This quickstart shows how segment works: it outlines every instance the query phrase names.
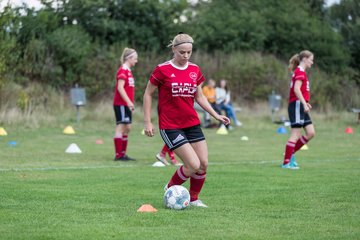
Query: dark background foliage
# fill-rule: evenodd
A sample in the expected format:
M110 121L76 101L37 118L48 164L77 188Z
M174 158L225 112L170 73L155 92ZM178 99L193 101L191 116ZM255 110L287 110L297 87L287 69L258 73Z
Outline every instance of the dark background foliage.
M137 49L139 53L139 62L134 71L137 83L137 100L141 100L143 90L150 73L155 66L171 57L170 50L165 47L179 31L190 33L195 39L193 61L200 65L206 76L217 79L224 78L229 80L233 92L234 100L254 102L258 100L265 100L272 90L281 93L286 99L290 76L287 70L287 61L294 54L304 49L308 49L315 53L315 67L310 72L314 102L320 106L329 105L341 108L359 105L360 73L360 2L355 0L343 0L339 3L326 8L323 0L301 0L297 1L283 0L216 0L206 1L164 0L42 0L43 8L36 10L24 5L20 7L5 7L0 14L0 89L12 82L25 86L37 83L55 88L61 91L67 91L76 84L86 88L90 99L111 98L120 56L123 48L127 46Z

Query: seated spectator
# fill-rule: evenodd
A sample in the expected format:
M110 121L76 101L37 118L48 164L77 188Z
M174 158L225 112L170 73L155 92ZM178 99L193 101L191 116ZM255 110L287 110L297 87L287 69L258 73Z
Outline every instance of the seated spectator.
M237 118L234 110L232 105L230 101L230 92L227 86L227 81L223 79L220 82L220 87L216 87L216 103L218 108L225 111L228 118L230 118L234 122L236 126L241 126L242 124Z
M202 88L204 96L206 96L206 97L208 101L216 112L219 114L221 114L221 111L216 103L216 93L215 86L216 84L214 80L213 79L209 79L206 85ZM210 125L210 116L208 116L208 122Z

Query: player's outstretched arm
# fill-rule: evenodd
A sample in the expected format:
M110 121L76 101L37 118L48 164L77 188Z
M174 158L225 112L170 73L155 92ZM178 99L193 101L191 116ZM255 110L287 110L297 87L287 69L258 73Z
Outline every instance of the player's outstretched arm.
M154 129L153 125L151 121L151 116L152 100L152 96L155 91L157 87L154 85L149 81L146 88L143 98L144 119L144 131L145 135L150 137L154 136Z
M217 120L222 122L223 124L227 125L230 123L230 119L228 117L221 115L218 114L212 107L205 96L203 94L201 86L198 86L197 88L197 92L195 98L196 102L206 111Z

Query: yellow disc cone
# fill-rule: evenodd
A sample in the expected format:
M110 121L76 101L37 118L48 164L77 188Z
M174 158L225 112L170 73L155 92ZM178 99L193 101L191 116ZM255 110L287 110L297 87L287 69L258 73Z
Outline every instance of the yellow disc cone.
M300 150L308 150L309 148L306 144L302 146Z
M219 126L221 127L216 131L217 134L222 135L227 135L228 133L228 132L225 126L223 125Z
M72 134L76 134L75 133L74 129L70 126L67 126L63 131L64 134L70 134L68 135Z
M7 136L8 135L4 128L1 127L0 130L0 136Z

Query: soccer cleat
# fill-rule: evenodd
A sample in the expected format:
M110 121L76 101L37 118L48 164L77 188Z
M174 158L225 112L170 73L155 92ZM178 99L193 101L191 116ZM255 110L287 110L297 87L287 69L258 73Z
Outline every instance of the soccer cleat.
M122 157L116 157L115 156L114 161L125 161L123 162L128 161L129 161L129 159Z
M296 167L291 164L291 162L290 162L286 164L282 164L281 167L281 168L286 169L296 170L300 168L298 167Z
M129 161L129 160L122 158L124 157L120 157L118 158L114 158L114 161L123 161L124 162Z
M156 159L161 162L165 165L170 165L166 159L165 156L161 156L161 155L159 152L156 156Z
M182 166L183 164L179 162L174 158L175 159L171 159L171 161L172 165L177 166Z
M191 206L200 207L207 208L209 207L202 202L202 201L198 199L198 200L193 201L188 204Z
M295 159L295 155L293 154L290 161L291 166L295 167L295 168L299 169L298 163L297 163Z
M116 161L135 161L137 160L126 155L124 155L124 156L113 159Z
M136 159L128 156L129 155L126 155L123 157L131 161L136 161Z

